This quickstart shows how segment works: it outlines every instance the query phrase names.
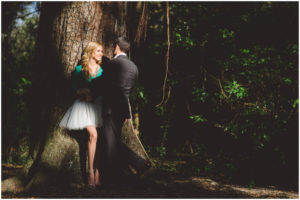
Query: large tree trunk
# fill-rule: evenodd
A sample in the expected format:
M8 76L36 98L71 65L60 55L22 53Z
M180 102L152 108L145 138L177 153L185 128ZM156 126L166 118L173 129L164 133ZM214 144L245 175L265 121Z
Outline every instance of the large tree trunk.
M70 74L74 69L81 57L82 51L89 41L96 41L103 45L104 49L104 55L111 57L113 52L112 45L113 40L116 36L127 35L126 24L128 6L129 2L51 2L49 3L43 2L41 10L40 22L38 38L37 42L32 95L32 121L33 131L31 139L30 153L31 157L23 169L19 176L2 181L2 191L18 191L24 189L28 190L45 188L45 186L59 185L59 186L82 183L82 180L79 157L79 144L77 139L70 134L58 127L59 122L67 108L73 101L70 89Z

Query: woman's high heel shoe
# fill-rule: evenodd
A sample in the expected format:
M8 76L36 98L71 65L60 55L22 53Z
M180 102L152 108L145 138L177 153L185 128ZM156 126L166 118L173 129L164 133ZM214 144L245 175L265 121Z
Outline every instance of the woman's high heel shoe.
M89 172L88 181L88 186L91 188L95 188L95 175L93 172L94 176L92 178L91 176L91 172Z
M101 186L100 179L100 175L98 169L96 169L95 172L94 177L95 175L95 180L94 178L95 182L95 186L97 187L100 187Z

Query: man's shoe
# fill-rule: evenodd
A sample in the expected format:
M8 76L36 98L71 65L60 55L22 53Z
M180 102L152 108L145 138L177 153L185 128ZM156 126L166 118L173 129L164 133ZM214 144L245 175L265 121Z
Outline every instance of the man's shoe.
M151 168L151 163L149 161L145 160L143 165L137 169L137 175L141 175L140 176L144 174L145 172Z

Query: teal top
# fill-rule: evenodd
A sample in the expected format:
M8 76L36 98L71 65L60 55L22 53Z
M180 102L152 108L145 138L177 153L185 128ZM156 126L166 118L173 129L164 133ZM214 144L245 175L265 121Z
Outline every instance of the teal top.
M87 79L85 78L82 70L82 66L81 65L77 65L79 66L76 66L74 71L73 71L71 75L72 85L72 89L74 94L76 95L78 89L81 88L90 88L90 87L92 80L101 76L103 72L103 70L100 65L99 71L98 69L96 76L92 76Z

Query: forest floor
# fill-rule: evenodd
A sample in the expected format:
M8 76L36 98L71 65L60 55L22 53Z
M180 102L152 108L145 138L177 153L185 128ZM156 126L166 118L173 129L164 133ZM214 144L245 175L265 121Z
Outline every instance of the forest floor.
M291 191L275 188L277 187L253 187L251 188L246 186L227 184L221 181L217 181L205 176L186 176L186 174L175 173L175 171L169 170L162 167L150 170L143 176L137 179L133 179L125 183L113 186L103 186L95 189L91 188L86 185L73 185L67 188L68 189L48 188L43 192L25 193L2 193L2 198L289 198L294 199L299 198L297 191ZM14 176L22 166L2 165L2 180ZM170 161L166 162L166 166L170 166Z

